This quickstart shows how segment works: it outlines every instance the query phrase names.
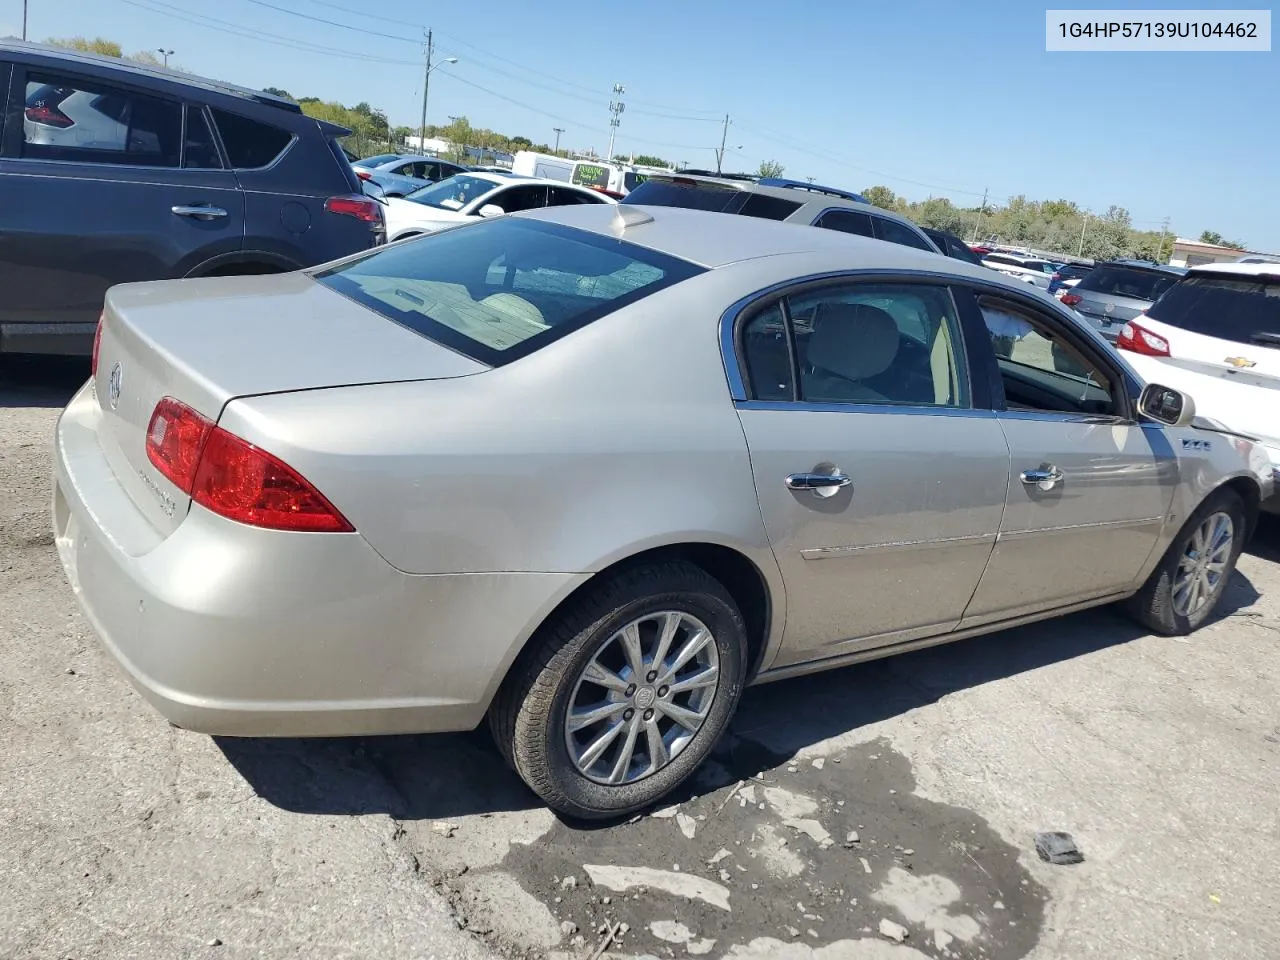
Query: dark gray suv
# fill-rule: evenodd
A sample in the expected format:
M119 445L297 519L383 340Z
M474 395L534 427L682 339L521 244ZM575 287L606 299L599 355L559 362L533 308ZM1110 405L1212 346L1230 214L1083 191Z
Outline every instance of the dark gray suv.
M7 40L0 43L0 94L6 98L0 121L0 352L89 354L105 290L116 283L154 279L288 271L333 260L385 241L382 204L366 195L336 139L349 131L308 117L291 101L201 78L54 47Z

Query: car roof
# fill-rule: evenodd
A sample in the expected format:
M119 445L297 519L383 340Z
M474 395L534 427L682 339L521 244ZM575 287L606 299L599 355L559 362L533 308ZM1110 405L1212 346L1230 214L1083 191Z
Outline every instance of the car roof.
M1185 273L1187 269L1167 264L1162 264L1141 260L1121 258L1100 262L1098 265L1109 265L1120 266L1132 269L1155 271L1179 276Z
M999 282L999 275L989 269L916 248L832 230L814 228L808 225L676 207L602 204L549 207L513 215L551 222L626 241L712 269L747 260L793 255L815 254L816 271L831 269L830 260L847 261L849 270L864 267L939 272L970 277L988 283ZM1008 284L1021 292L1025 284Z
M158 66L154 66L48 44L43 44L13 39L0 39L0 54L34 54L74 64L83 64L106 68L131 75L177 83L280 108L290 113L302 114L301 106L292 100L261 91Z
M1199 265L1190 268L1192 273L1199 274L1211 273L1250 277L1275 277L1280 276L1280 263L1274 262L1248 263L1234 262L1225 262Z

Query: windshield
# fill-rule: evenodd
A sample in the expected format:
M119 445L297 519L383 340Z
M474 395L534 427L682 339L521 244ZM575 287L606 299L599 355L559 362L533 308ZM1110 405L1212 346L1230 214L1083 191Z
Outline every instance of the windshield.
M1240 343L1249 343L1280 347L1280 277L1189 276L1172 286L1146 313L1153 319L1190 332Z
M1156 271L1109 265L1100 265L1083 278L1075 288L1077 292L1085 291L1132 298L1152 302L1156 300L1179 279L1177 275Z
M405 200L436 208L457 211L500 186L489 179L460 174L419 189L405 196Z
M484 363L498 365L526 355L608 313L704 271L696 265L621 241L545 222L500 217L383 248L375 253L316 274L319 282L411 330Z

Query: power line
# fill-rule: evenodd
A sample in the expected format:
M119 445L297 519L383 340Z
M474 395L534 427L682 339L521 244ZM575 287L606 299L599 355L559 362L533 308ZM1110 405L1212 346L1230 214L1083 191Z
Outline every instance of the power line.
M420 38L413 38L370 30L319 17L293 10L262 0L248 0L249 3L281 12L307 20L381 38L408 42L417 45L421 43Z

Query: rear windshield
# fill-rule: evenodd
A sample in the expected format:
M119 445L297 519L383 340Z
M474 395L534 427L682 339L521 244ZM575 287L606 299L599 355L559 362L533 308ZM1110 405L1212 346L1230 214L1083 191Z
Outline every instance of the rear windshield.
M1152 270L1145 270L1118 266L1102 265L1096 267L1077 285L1076 290L1128 297L1148 301L1155 301L1178 280L1179 276Z
M1195 333L1236 342L1280 346L1280 277L1241 278L1221 276L1191 276L1182 279L1168 290L1147 312L1152 319Z
M623 203L687 208L716 212L737 213L746 195L743 191L730 187L705 184L694 181L650 180L640 184L628 194Z
M382 154L364 158L358 162L362 165L372 167L379 166L399 159L399 155L391 154Z
M496 366L518 359L605 315L704 271L702 267L631 244L550 223L508 217L482 221L382 248L372 254L315 274L321 283L397 323L488 365Z

